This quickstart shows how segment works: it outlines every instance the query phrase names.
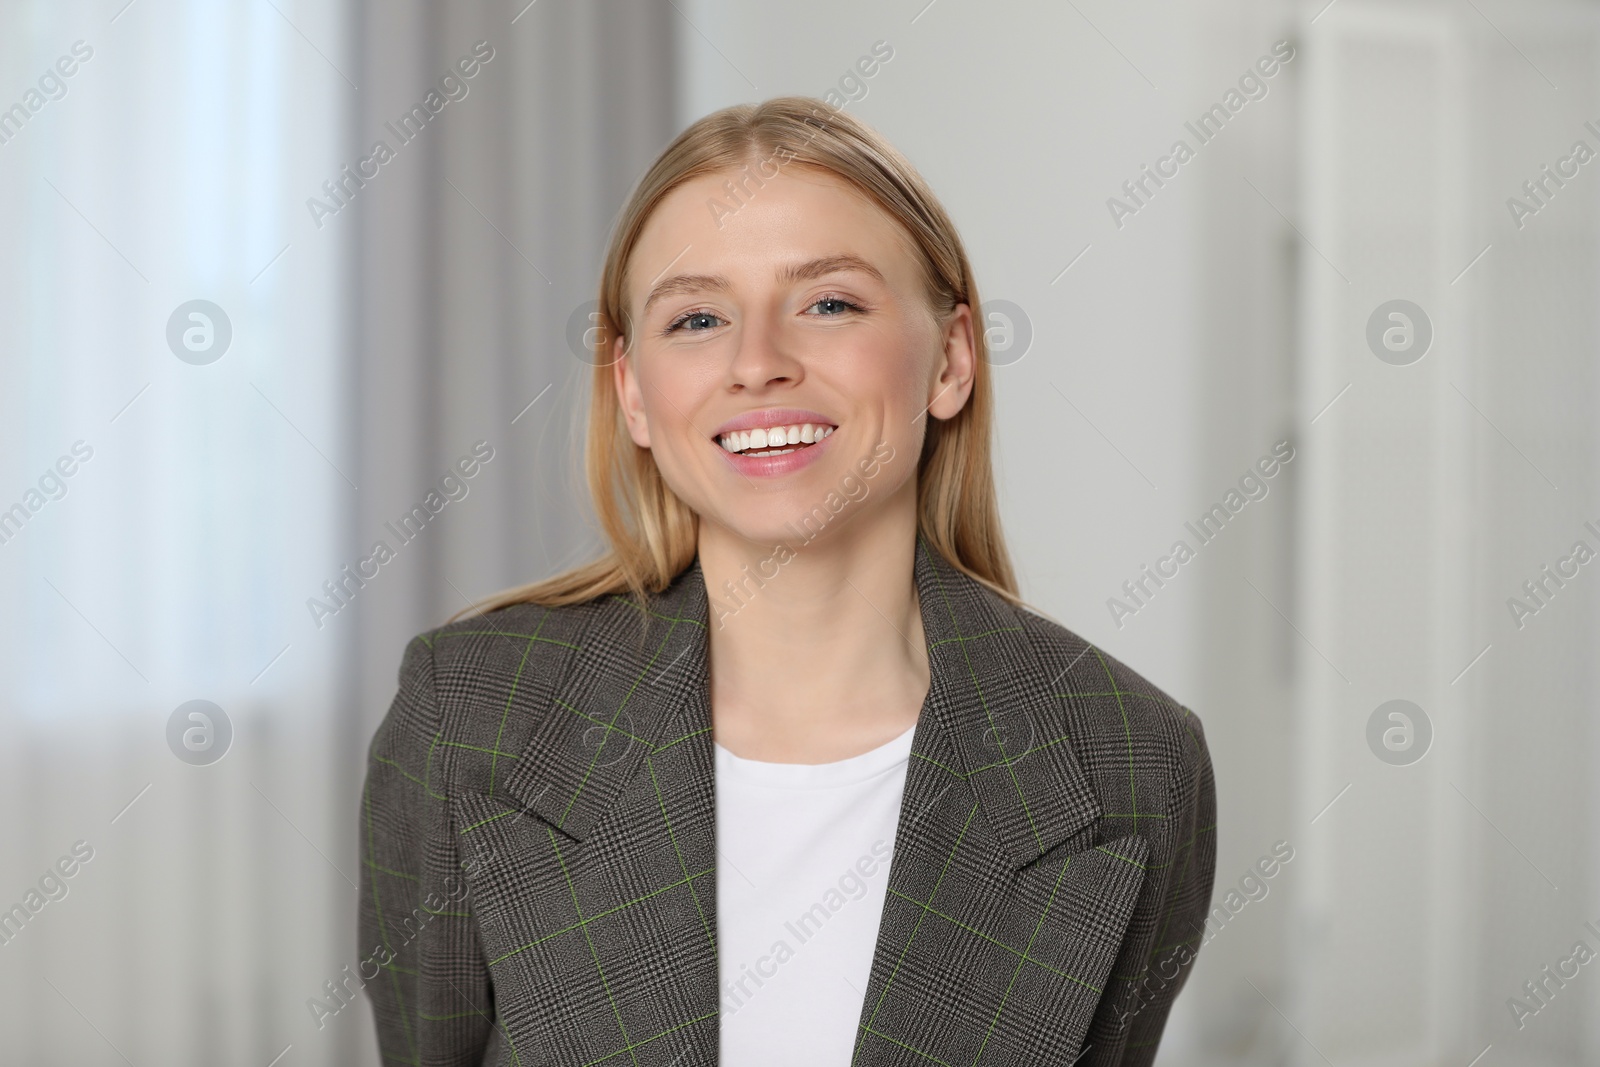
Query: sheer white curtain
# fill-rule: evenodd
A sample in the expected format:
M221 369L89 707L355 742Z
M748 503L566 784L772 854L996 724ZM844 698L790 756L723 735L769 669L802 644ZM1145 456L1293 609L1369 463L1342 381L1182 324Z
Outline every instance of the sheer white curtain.
M351 493L343 363L347 244L307 228L300 202L344 136L350 89L338 72L348 45L338 7L315 5L146 3L10 3L0 10L0 98L13 107L0 153L0 494L13 519L0 550L6 743L0 750L0 790L8 817L0 831L0 900L13 919L0 954L0 1020L7 1061L22 1063L265 1063L293 1041L311 1062L337 1062L336 1046L306 1028L302 1001L339 968L338 906L356 869L329 846L340 635L308 631L302 599L330 567ZM168 748L167 720L180 703L212 701L232 725L231 751L210 766L187 765ZM208 301L204 321L181 314L178 350L168 344L169 319L190 301ZM180 333L209 321L210 351L190 351ZM82 841L71 878L49 874ZM46 471L72 469L61 496Z
M585 548L584 522L567 490L568 432L586 377L565 343L566 318L588 295L606 228L627 186L671 134L672 37L655 5L476 3L142 0L68 4L21 0L0 8L0 212L0 664L5 679L0 774L0 910L0 960L0 1061L33 1064L344 1064L376 1062L364 1000L319 1019L307 1006L354 964L355 822L365 743L387 706L404 641L477 595L546 573ZM173 711L195 699L220 707L233 735L225 758L206 764L168 736ZM481 440L494 456L406 546L388 533ZM364 585L349 578L381 538L397 551ZM428 118L405 144L395 131L416 104ZM381 139L393 157L362 169Z

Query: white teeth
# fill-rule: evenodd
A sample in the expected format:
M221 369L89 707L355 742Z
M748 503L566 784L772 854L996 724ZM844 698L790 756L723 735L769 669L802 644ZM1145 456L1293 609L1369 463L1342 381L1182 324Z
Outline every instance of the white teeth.
M732 431L717 438L720 446L733 454L758 449L775 449L785 445L809 444L819 442L832 434L834 427L805 423L775 427L760 427L749 430ZM781 455L796 449L787 448L782 450L766 453L772 455Z

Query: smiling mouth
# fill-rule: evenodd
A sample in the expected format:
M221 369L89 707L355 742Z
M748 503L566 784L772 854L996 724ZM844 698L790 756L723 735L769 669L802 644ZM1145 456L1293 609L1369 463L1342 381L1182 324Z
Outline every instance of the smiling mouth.
M836 427L825 424L802 423L796 424L732 431L715 439L727 452L747 456L778 456L803 449L821 441L833 433Z

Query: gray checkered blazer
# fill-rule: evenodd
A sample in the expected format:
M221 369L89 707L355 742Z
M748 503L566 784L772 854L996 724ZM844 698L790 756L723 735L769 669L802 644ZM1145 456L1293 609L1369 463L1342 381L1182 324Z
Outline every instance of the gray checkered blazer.
M708 691L707 598L698 563L646 607L620 596L555 610L522 604L423 633L407 647L394 703L372 742L361 816L360 953L386 1065L704 1065L718 1062L718 990L713 749ZM920 544L914 571L931 663L931 686L918 721L853 1064L870 1066L1149 1064L1202 932L1215 870L1214 783L1200 720L1126 666L1063 628L1005 602Z

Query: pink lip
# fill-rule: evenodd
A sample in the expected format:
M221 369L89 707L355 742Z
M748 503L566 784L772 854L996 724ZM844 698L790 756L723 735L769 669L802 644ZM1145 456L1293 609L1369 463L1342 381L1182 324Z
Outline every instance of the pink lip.
M837 428L837 422L812 410L785 408L769 408L749 411L729 420L713 432L712 436L719 439L730 432L777 426L799 425L809 423Z

